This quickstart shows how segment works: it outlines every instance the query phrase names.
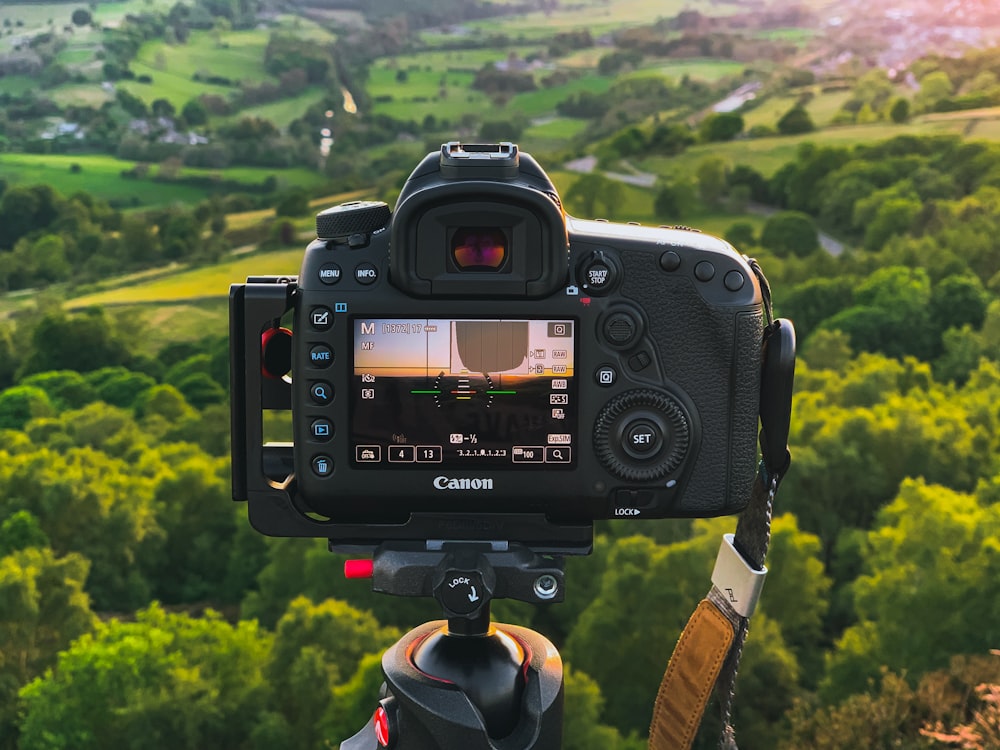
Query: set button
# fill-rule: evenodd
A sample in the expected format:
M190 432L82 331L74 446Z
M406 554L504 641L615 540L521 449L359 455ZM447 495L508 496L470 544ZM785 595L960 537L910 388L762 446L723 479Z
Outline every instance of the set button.
M663 435L659 426L651 421L642 419L633 422L625 427L622 446L626 453L637 459L643 459L655 455L663 445Z

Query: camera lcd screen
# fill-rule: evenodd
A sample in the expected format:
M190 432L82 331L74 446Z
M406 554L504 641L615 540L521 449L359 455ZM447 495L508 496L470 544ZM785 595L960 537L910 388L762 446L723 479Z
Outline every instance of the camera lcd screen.
M575 466L577 442L577 385L575 372L576 324L570 320L366 318L353 319L353 363L350 436L354 465L361 468L481 467L519 469L531 468L556 469Z

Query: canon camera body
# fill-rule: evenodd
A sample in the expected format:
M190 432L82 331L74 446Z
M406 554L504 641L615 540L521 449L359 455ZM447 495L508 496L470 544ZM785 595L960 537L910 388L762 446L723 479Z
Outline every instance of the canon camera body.
M469 519L499 514L535 514L557 524L589 523L600 518L704 517L737 512L747 504L755 469L764 310L760 283L747 259L720 238L683 228L656 228L568 217L551 181L534 159L510 143L474 147L449 142L423 159L405 183L393 212L382 202L349 202L321 212L297 279L256 278L234 288L239 315L234 316L234 368L246 367L248 380L234 385L234 395L250 404L234 422L234 456L244 449L254 465L253 410L291 407L294 441L279 455L259 459L264 485L293 495L289 508L320 523L402 525L415 512ZM265 350L286 308L293 320L276 357ZM242 296L269 284L279 288L267 309ZM252 348L263 334L262 381L258 385ZM286 358L292 374L287 376L267 362ZM236 494L254 494L235 479Z

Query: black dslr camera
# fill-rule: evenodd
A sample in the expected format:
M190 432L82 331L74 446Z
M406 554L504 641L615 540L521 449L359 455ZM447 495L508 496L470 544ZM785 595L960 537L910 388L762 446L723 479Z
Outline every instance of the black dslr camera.
M307 246L298 278L253 277L231 289L234 497L249 500L251 522L270 535L328 537L342 548L375 546L387 540L514 539L539 552L586 552L593 519L699 517L736 513L747 504L755 471L766 288L755 267L723 240L691 230L568 218L551 181L534 159L509 143L480 146L449 143L423 159L403 186L394 213L382 202L352 202L317 215L317 238ZM294 444L262 445L261 409L290 409L293 417Z

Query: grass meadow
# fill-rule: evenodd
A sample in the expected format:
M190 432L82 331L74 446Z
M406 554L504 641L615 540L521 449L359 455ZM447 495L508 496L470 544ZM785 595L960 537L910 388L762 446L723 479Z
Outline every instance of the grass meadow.
M190 203L200 201L213 192L210 188L165 182L153 181L159 168L153 164L146 179L125 179L120 172L134 168L134 162L124 161L105 155L45 155L0 153L0 171L11 184L48 184L65 196L82 190L115 204L152 206L177 202ZM315 190L328 182L324 175L304 168L280 169L234 167L217 171L201 169L183 168L178 171L178 177L191 176L208 176L223 180L233 180L251 187L258 185L273 174L281 187L299 186ZM75 173L70 170L73 164L79 165L80 171Z
M462 33L477 33L485 35L502 33L512 38L531 40L547 40L558 32L587 28L595 36L629 26L646 25L660 18L673 17L690 5L686 0L581 0L567 5L568 10L545 13L540 11L523 15L505 17L500 27L493 19L463 24ZM723 15L740 11L740 3L721 0L712 4L711 15Z
M685 76L709 82L714 82L727 77L741 74L745 64L730 60L710 59L700 59L668 61L659 61L645 66L623 77L632 78L658 76L676 81Z
M0 25L9 19L14 29L15 34L0 37L0 52L8 51L22 36L31 37L52 27L58 30L73 24L71 18L74 11L88 4L71 2L57 3L6 3L0 3ZM129 13L139 13L153 8L167 11L174 4L174 0L129 0L113 1L96 3L90 8L95 26L117 26ZM90 33L86 29L76 28L74 34L78 36ZM19 21L22 25L16 26Z
M255 30L223 33L218 43L212 31L192 31L187 44L174 46L162 41L154 41L143 44L130 68L138 76L150 76L153 84L144 84L137 81L120 81L116 84L150 105L155 99L167 99L179 112L187 102L204 94L213 94L225 97L232 91L231 87L212 84L193 80L194 74L221 76L235 81L260 82L271 78L264 69L264 52L268 39L268 32Z
M801 143L810 142L826 145L847 146L881 141L900 135L928 135L937 132L960 132L959 128L964 127L962 120L955 120L947 123L935 122L926 123L918 120L907 124L880 123L826 128L822 130L800 135L737 140L723 143L701 144L691 147L675 157L656 156L633 161L641 170L665 176L680 173L694 174L700 161L709 157L720 157L731 165L744 164L751 166L766 176L770 176L782 165L794 158Z
M303 247L263 253L250 253L231 258L219 264L204 267L175 269L156 274L154 278L126 279L116 282L112 287L66 300L66 306L72 309L95 305L106 306L171 303L227 297L230 284L242 282L250 275L297 275L303 254Z

